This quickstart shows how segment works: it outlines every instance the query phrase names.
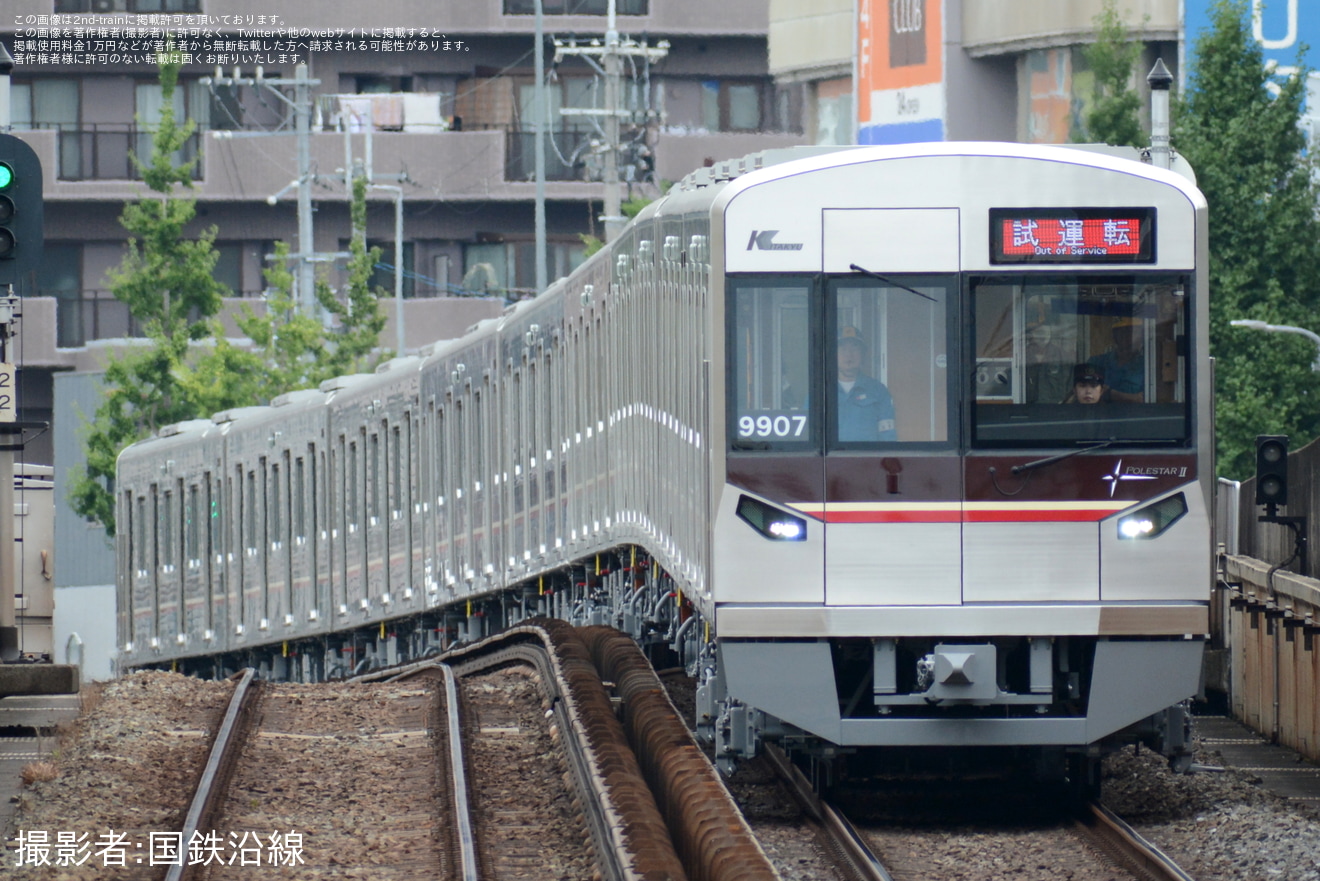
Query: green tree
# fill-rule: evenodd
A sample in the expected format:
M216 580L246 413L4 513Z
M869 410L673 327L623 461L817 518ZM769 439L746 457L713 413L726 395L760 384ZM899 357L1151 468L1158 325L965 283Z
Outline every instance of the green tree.
M114 535L114 499L112 490L117 456L125 446L169 424L198 416L196 404L186 390L188 369L185 362L191 343L212 336L212 317L220 308L225 287L212 277L217 257L213 244L216 232L214 226L195 238L184 238L185 229L195 216L195 200L179 196L178 190L191 188L193 161L179 163L174 159L194 131L192 122L177 123L172 105L181 63L174 53L166 51L159 66L162 101L161 117L154 129L149 162L132 158L151 194L125 205L120 221L128 233L127 252L120 266L110 272L112 294L127 306L131 317L140 325L150 344L111 360L105 374L105 395L85 435L86 463L70 480L70 502L77 512L104 525L109 535Z
M1134 42L1116 7L1116 0L1105 0L1101 13L1095 17L1096 39L1082 51L1094 78L1094 94L1092 103L1085 116L1085 131L1080 139L1119 146L1146 147L1147 139L1140 121L1141 99L1131 87L1134 67L1142 52L1142 43Z
M239 348L219 337L213 351L200 360L191 375L198 400L206 400L207 390L232 379L242 385L244 398L251 403L266 403L284 392L318 386L321 382L340 375L369 371L389 354L376 345L386 320L378 305L383 290L368 285L381 251L365 247L366 179L355 179L350 210L353 227L344 297L342 302L324 279L315 280L315 299L331 317L332 328L299 308L293 297L294 275L289 265L287 243L276 242L273 264L265 270L267 286L264 314L257 314L245 304L234 321L251 342L251 348Z
M1298 58L1299 74L1276 84L1264 67L1261 49L1252 36L1248 7L1244 0L1221 0L1213 10L1211 29L1199 34L1187 93L1174 110L1173 145L1190 163L1209 205L1209 265L1211 353L1216 357L1217 451L1220 475L1241 479L1250 476L1254 467L1254 436L1261 433L1290 434L1296 445L1320 433L1320 379L1308 368L1314 356L1313 346L1300 336L1270 334L1230 327L1230 320L1249 317L1281 324L1311 326L1320 297L1320 234L1312 162L1305 157L1306 138L1298 125L1305 95L1306 72Z
M103 525L111 537L115 533L113 489L117 457L124 447L170 424L209 415L235 406L267 403L282 392L314 386L333 376L371 369L385 354L376 347L385 319L378 306L378 291L367 283L380 252L365 247L366 180L357 177L352 191L351 214L354 232L347 269L348 281L342 302L324 281L316 281L316 298L332 319L328 330L317 317L300 312L292 298L293 276L286 264L288 246L277 245L278 258L266 275L271 288L263 316L246 307L235 320L252 342L250 348L228 341L216 316L226 289L212 277L216 261L214 226L191 240L184 235L195 214L195 201L178 194L192 185L192 164L175 160L193 130L192 123L176 124L172 101L180 65L167 57L160 66L163 106L161 121L155 129L149 163L134 158L152 195L126 205L120 221L129 233L125 259L111 274L113 292L143 329L148 343L110 361L104 377L104 396L85 432L85 465L70 476L69 500L75 511Z

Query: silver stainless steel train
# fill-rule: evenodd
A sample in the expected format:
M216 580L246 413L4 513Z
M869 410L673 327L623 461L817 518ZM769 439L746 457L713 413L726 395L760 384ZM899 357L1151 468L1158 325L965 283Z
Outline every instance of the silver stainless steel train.
M119 663L212 673L255 662L273 674L312 679L421 655L540 613L618 626L699 676L698 722L724 762L750 754L768 737L801 747L1030 747L1087 762L1109 744L1139 738L1186 763L1184 701L1197 692L1210 595L1211 406L1207 335L1206 204L1190 179L1108 151L991 143L945 143L761 154L692 173L567 279L452 342L273 402L171 427L123 452L118 479Z

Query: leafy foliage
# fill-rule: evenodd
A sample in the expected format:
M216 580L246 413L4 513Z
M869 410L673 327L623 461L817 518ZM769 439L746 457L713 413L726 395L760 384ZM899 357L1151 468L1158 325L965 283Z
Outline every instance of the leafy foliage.
M1254 436L1263 433L1290 434L1296 446L1320 433L1320 376L1310 370L1316 347L1300 335L1267 333L1231 327L1230 320L1247 318L1294 326L1312 325L1320 297L1320 235L1312 161L1304 155L1305 137L1298 125L1305 95L1306 70L1294 77L1275 84L1264 67L1261 49L1253 38L1245 0L1220 0L1213 11L1211 28L1196 38L1196 64L1186 96L1175 108L1173 144L1192 166L1209 206L1209 265L1211 354L1216 357L1217 450L1220 474L1242 480L1254 470Z
M1131 87L1134 67L1142 51L1142 43L1131 41L1129 32L1116 8L1116 0L1105 0L1101 13L1095 17L1096 40L1082 51L1091 69L1095 82L1095 94L1085 120L1085 133L1082 139L1120 146L1145 147L1147 140L1140 121L1141 98Z
M365 248L365 178L355 179L351 210L354 231L343 303L323 280L317 280L315 294L332 327L298 309L292 296L293 276L287 265L288 245L276 244L277 260L266 273L270 288L262 316L245 306L235 321L252 342L250 349L227 340L217 318L225 288L212 277L217 258L214 226L189 240L184 231L195 215L195 200L179 197L178 188L191 188L191 163L177 163L174 158L192 132L193 124L176 125L171 107L180 65L168 59L160 67L163 107L148 163L134 158L152 195L126 205L120 219L130 236L124 261L111 274L113 292L143 329L148 343L110 361L104 377L105 394L85 432L85 465L70 476L69 502L78 513L103 525L110 537L115 533L114 479L117 458L122 449L165 426L237 406L266 403L288 390L312 387L336 375L371 369L381 356L376 343L386 321L368 281L380 250Z
M150 162L135 161L151 194L125 206L120 221L129 234L126 254L119 268L110 272L112 294L127 306L132 319L140 324L150 344L110 361L105 374L106 393L85 435L86 463L71 476L70 501L76 512L104 524L108 535L114 535L114 482L116 457L123 447L171 423L195 417L199 411L188 391L186 358L191 342L212 336L212 317L220 308L225 287L212 277L217 257L213 244L216 232L213 226L194 239L184 239L184 229L195 217L195 200L177 197L176 188L191 188L191 163L176 164L173 157L192 133L192 123L177 124L172 102L181 63L168 55L159 66L162 97L161 117L153 135Z

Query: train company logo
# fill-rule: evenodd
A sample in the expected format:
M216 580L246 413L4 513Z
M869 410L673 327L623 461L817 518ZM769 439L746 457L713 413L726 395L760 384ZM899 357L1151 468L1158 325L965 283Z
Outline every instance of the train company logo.
M758 231L754 230L751 234L748 245L746 250L750 251L756 249L774 251L799 251L804 247L803 243L775 243L774 238L781 230L772 230Z

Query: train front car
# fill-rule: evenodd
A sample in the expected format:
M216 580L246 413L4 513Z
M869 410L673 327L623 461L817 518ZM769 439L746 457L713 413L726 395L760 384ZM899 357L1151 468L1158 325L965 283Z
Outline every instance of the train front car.
M1198 690L1210 585L1210 417L1204 199L1187 178L1131 160L1071 148L952 143L850 151L773 167L731 182L716 199L711 239L723 262L722 312L726 400L716 410L727 440L714 532L713 585L719 659L699 691L699 709L724 761L753 752L762 738L853 747L1025 747L1091 772L1105 745L1139 738L1186 764L1182 703Z

